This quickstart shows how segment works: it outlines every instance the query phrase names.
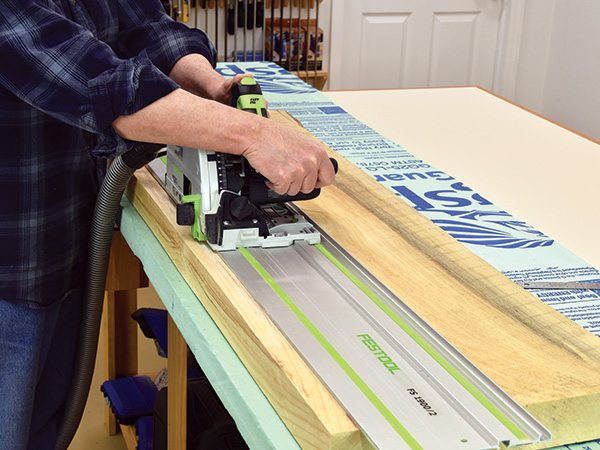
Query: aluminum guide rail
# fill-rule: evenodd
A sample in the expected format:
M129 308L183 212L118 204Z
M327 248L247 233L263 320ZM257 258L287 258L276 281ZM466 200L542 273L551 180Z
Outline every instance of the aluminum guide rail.
M550 433L443 338L321 230L323 244L315 246L297 242L290 247L267 249L251 248L220 253L242 282L376 447L380 449L457 449L466 450L498 448L500 443L511 445L550 440Z
M219 253L258 302L368 438L379 450L440 450L469 450L499 448L499 444L514 445L551 440L551 433L487 377L312 221L321 236L322 244L312 245L298 242L288 247L264 249L251 248ZM158 181L164 186L165 164L155 160L150 165ZM311 219L293 204L287 204L289 209Z

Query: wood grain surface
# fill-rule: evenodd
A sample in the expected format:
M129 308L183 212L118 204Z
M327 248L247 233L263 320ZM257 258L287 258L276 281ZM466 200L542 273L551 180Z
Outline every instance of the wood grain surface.
M339 164L336 185L323 189L320 198L298 204L304 211L376 276L492 379L553 432L553 444L530 445L531 449L600 438L600 340L512 282L351 163L332 151ZM188 229L175 225L175 209L164 191L145 169L136 173L127 190L128 196L222 331L301 446L307 449L350 449L369 448L367 444L339 406L223 262L209 247L193 241ZM271 111L271 118L303 131L292 117L283 112Z

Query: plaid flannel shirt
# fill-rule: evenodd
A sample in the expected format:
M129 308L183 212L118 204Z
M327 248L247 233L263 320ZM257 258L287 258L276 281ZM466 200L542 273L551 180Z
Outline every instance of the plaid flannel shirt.
M118 136L110 125L117 117L135 112L177 88L176 84L166 76L179 58L190 53L201 53L214 65L215 59L214 48L204 33L171 20L158 0L1 0L0 5L0 53L3 63L0 69L0 299L35 307L43 307L60 299L81 285L85 268L90 221L98 188L97 165L102 158L125 152L131 144Z

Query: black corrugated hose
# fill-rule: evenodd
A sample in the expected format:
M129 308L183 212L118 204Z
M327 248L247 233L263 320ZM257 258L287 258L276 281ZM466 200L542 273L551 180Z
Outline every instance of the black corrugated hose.
M94 370L102 312L107 271L115 220L126 184L135 171L154 159L163 145L138 143L128 152L115 158L110 166L104 179L96 202L91 229L84 302L82 309L76 356L70 388L63 415L58 431L56 450L66 450L71 442L80 423L87 399Z

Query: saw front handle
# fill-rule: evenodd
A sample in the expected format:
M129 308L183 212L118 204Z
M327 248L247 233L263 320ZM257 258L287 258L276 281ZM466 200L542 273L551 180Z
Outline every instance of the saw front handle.
M307 194L301 193L294 196L280 195L267 188L264 183L268 179L254 169L244 160L245 166L246 164L248 169L249 198L252 203L256 205L313 199L320 194L320 189L316 189ZM266 104L260 87L254 78L250 77L243 77L241 81L232 87L232 93L229 105L264 117L268 117ZM338 162L333 158L329 158L334 168L336 174L338 170Z
M241 81L232 87L232 93L229 105L245 111L251 112L264 117L268 117L266 104L260 87L256 81L251 77L244 77Z

